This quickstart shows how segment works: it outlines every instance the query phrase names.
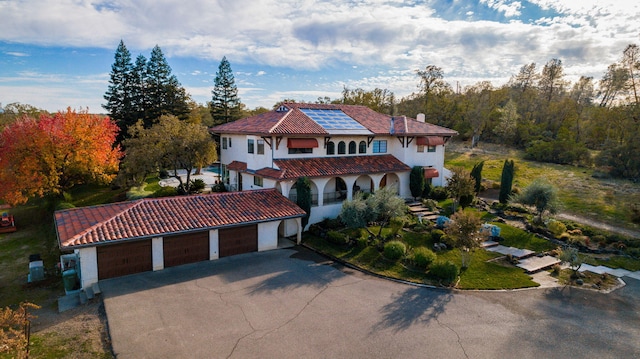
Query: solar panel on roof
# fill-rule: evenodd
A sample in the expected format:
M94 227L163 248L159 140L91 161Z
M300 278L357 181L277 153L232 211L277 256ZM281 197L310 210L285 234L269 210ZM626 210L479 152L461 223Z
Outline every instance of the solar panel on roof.
M347 115L343 111L336 109L300 109L302 112L325 129L330 130L367 130L364 126Z

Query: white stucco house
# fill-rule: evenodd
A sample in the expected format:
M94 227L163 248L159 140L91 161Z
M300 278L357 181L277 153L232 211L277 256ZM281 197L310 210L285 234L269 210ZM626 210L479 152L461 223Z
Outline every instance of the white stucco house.
M378 113L364 106L326 104L284 103L275 110L211 128L211 132L220 136L220 158L222 179L230 191L242 191L274 188L294 202L296 198L295 182L299 177L306 176L311 180L313 206L310 213L309 224L320 222L325 218L335 218L340 212L342 201L350 199L356 191L372 192L384 186L395 186L400 197L411 197L409 186L409 172L413 166L423 166L426 179L436 186L445 185L448 172L444 167L445 144L453 136L457 135L456 131L424 122L424 116L415 119ZM291 236L297 230L292 226L283 226L281 236Z

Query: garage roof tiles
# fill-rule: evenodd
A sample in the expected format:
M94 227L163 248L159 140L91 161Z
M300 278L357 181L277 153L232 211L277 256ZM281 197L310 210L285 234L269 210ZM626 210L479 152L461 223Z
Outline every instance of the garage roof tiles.
M66 249L128 239L143 238L232 226L247 223L256 223L304 216L305 212L274 189L158 198L148 198L125 202L57 211L55 213L56 228L61 249Z

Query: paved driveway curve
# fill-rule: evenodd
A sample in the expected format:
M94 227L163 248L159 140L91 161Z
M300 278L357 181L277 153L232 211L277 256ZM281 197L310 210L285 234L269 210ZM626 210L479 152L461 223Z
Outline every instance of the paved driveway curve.
M103 281L101 285L114 351L118 358L433 358L551 358L559 357L602 358L625 358L640 357L640 282L628 278L629 285L611 294L603 294L571 288L542 289L504 292L458 292L420 288L374 278L338 266L302 248L296 248L243 255Z

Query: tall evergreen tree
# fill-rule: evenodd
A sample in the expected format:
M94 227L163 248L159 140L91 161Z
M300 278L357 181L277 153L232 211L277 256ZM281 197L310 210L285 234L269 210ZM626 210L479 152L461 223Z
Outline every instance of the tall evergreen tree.
M211 113L215 124L225 123L234 121L240 118L241 114L240 109L241 105L233 73L230 64L224 56L216 74L214 88L212 92Z
M296 204L306 212L306 215L302 219L302 228L305 228L309 221L310 213L312 204L311 181L306 177L299 177L296 182L297 198Z
M146 85L147 87L147 58L141 54L136 59L132 74L132 88L135 117L135 122L139 119L144 119L146 116L146 111L150 106L147 96Z
M513 160L506 159L504 163L501 178L501 182L499 196L499 203L507 203L512 192L512 188L515 170L515 165Z
M410 173L410 190L411 194L414 198L414 200L421 196L423 192L425 185L424 171L422 166L414 166Z
M484 161L481 161L473 166L473 168L471 172L471 176L473 177L475 181L474 190L477 195L481 190L482 172L484 164Z
M137 120L134 107L134 102L132 90L132 78L133 66L131 56L123 41L121 40L116 50L114 63L112 64L108 89L103 98L108 102L102 106L109 112L109 116L114 120L120 129L119 140L122 140L126 133L126 128L131 125Z

